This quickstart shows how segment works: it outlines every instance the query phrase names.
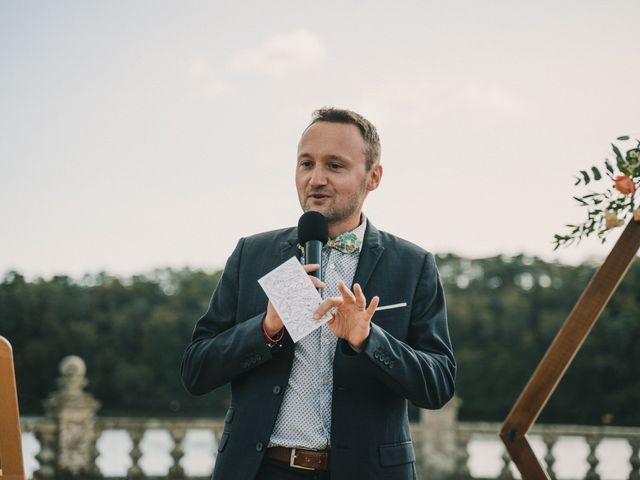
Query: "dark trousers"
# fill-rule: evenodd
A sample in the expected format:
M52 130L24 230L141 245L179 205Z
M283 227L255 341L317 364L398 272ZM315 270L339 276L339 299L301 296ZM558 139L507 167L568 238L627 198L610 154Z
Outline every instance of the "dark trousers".
M329 471L315 470L307 470L291 467L287 464L283 462L269 458L266 455L254 480L330 480L330 476Z

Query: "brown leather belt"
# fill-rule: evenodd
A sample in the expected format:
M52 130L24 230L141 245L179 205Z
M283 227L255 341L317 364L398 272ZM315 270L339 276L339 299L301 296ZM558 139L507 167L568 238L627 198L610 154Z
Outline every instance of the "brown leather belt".
M295 448L289 448L278 446L267 448L267 457L289 464L291 467L310 470L329 470L329 450L320 451Z

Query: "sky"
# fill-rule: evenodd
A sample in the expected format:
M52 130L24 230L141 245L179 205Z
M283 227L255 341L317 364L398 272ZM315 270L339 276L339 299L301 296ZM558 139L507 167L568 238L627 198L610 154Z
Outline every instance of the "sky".
M157 267L220 269L240 237L296 224L301 212L293 182L297 143L315 108L331 106L353 109L375 123L381 136L384 174L380 188L370 194L363 211L376 227L407 239L434 253L453 253L473 258L522 253L568 264L605 257L619 232L602 246L597 239L553 252L553 234L564 232L564 224L582 221L587 214L571 197L585 192L573 186L575 173L610 158L610 142L620 135L640 136L640 30L640 1L420 1L376 2L224 1L48 2L0 1L0 274L14 269L29 277L107 272L123 276L147 272Z

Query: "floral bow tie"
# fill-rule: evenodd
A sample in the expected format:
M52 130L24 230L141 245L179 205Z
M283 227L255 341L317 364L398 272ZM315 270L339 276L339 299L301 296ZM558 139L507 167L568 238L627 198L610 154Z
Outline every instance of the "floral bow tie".
M359 252L362 244L362 242L354 233L350 232L344 232L336 237L335 239L330 239L327 243L325 247L333 248L343 253L355 253Z

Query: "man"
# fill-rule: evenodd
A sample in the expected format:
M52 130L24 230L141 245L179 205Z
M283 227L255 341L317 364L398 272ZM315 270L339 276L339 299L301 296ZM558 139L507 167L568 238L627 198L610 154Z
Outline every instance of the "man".
M333 319L294 345L277 314L256 280L299 252L295 227L242 238L228 261L205 315L199 320L182 362L182 379L189 393L202 395L230 381L233 395L219 444L213 479L254 479L258 480L306 478L342 480L415 478L414 456L407 415L407 399L422 408L438 409L453 396L456 367L449 338L443 292L433 255L406 241L376 229L361 212L366 196L379 186L382 176L379 139L375 127L361 116L348 110L318 109L299 142L295 178L301 209L320 212L327 218L330 240L323 250L324 281L309 277L324 294L315 318L332 311ZM319 268L315 265L304 265L307 273Z

